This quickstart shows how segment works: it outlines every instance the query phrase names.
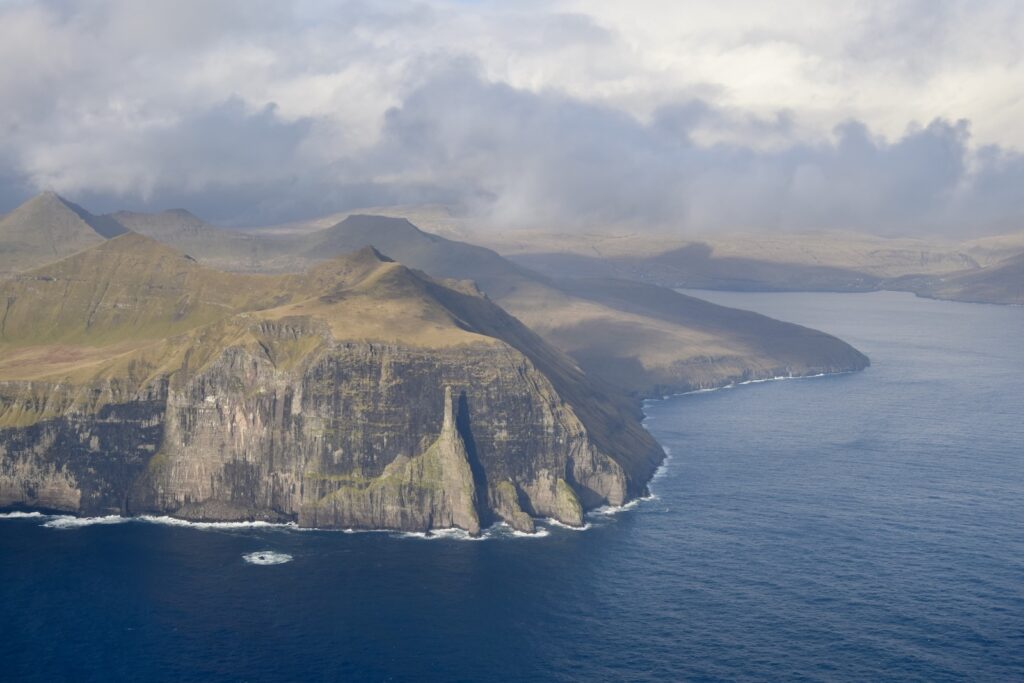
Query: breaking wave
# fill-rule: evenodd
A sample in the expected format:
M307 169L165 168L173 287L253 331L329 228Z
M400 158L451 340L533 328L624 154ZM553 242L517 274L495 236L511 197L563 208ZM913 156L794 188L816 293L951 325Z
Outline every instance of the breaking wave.
M150 516L145 515L128 519L163 525L194 528L199 529L240 529L263 528L299 528L295 522L277 523L262 521L218 522L199 522L184 520L167 516Z
M244 561L250 564L261 565L274 565L286 563L293 560L293 556L284 553L280 553L273 551L257 551L243 555Z
M573 526L563 523L556 519L552 518L545 518L539 521L542 523L549 526L556 527L572 531L586 531L592 527L591 523L585 522L584 525L579 527Z
M76 517L68 515L60 515L52 518L45 522L42 526L49 528L60 529L72 529L96 525L102 525L117 524L129 521L129 518L122 517L115 515L96 517Z
M785 375L763 378L753 379L737 382L731 382L724 385L704 388L664 395L659 399L646 399L645 401L667 400L675 397L714 392L736 388L736 387L769 382L788 380L797 380L812 379L832 376L848 374L853 371L840 371L828 373L819 373L811 375ZM644 418L645 422L651 418Z
M274 523L262 521L224 522L196 522L165 516L152 516L144 515L136 517L124 517L117 515L113 515L94 517L77 517L70 515L60 515L52 516L39 513L8 513L24 517L47 517L48 521L44 522L41 526L57 529L74 529L97 525L105 525L125 523L146 523L198 529L242 529L265 528L297 528L296 523Z
M479 541L504 538L525 538L532 539L541 538L551 535L547 529L539 528L532 533L518 531L503 522L499 522L481 531L480 536L473 536L466 531L459 528L437 529L426 532L406 532L392 533L396 538L427 540L440 540Z

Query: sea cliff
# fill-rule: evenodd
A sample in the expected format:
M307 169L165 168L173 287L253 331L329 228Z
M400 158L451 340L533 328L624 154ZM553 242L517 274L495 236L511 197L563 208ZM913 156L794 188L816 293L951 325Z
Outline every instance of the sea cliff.
M209 271L188 258L138 235L127 235L5 283L0 290L5 305L0 346L0 507L57 510L80 514L165 514L192 520L273 520L313 527L417 530L458 527L473 533L499 519L522 531L532 531L535 516L579 526L586 508L621 504L638 495L664 455L627 405L587 379L574 364L468 285L431 280L369 250L335 260L304 276L235 276Z

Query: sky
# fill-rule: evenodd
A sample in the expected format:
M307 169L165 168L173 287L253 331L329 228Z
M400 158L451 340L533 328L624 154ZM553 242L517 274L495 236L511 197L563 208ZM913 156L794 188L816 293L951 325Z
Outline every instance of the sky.
M858 230L884 235L969 236L1024 230L1024 3L1014 0L847 2L630 0L479 1L95 0L89 2L0 0L0 211L7 211L36 192L51 189L96 211L185 208L222 225L259 225L301 219L361 206L431 203L451 204L483 227L588 230L626 226L676 234L793 230Z

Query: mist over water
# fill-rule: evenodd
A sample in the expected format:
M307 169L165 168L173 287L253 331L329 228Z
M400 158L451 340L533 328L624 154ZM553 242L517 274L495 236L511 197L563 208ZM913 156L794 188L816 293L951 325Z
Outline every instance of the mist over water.
M828 680L1011 680L1024 678L1024 354L1024 309L930 301L903 294L744 294L700 292L701 297L823 329L849 341L871 357L873 366L863 373L805 380L771 382L647 403L648 427L673 455L652 486L655 497L617 515L593 514L584 533L547 525L544 538L524 539L497 532L483 542L464 542L455 534L425 543L410 535L305 531L284 527L183 526L163 523L46 524L54 518L19 515L0 520L0 678L15 680L336 680L344 677L383 680L681 680L787 679Z

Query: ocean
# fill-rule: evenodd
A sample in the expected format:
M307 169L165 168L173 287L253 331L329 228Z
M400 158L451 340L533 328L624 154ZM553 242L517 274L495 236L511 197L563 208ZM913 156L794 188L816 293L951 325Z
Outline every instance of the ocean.
M266 681L309 680L453 681L1024 680L1024 309L918 299L906 294L764 294L699 292L698 296L832 332L870 355L873 365L863 373L761 383L646 402L647 426L672 455L651 486L653 497L624 510L595 512L583 532L546 524L535 538L495 528L481 541L453 533L436 535L310 531L274 526L188 525L161 518L136 521L7 515L0 524L0 681Z

